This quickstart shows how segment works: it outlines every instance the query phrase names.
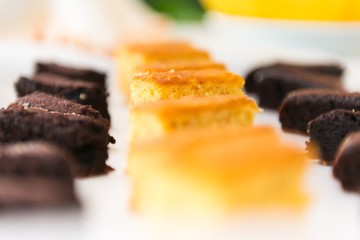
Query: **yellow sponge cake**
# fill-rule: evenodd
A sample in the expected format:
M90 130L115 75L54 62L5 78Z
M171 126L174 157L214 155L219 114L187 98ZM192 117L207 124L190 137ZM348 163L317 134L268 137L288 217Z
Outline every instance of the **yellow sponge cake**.
M117 52L115 58L120 71L119 78L119 83L122 90L126 95L129 95L129 82L133 76L134 68L138 66L151 63L171 61L178 60L209 60L210 58L209 54L205 51L194 48L186 42L163 42L161 43L139 44L128 45L122 48Z
M246 127L252 126L253 121L255 114L259 109L255 101L244 95L219 95L217 96L189 96L178 99L170 99L147 103L137 104L130 109L130 136L131 142L142 140L147 138L158 137L179 129L194 128L205 126L221 127L225 125L234 125Z
M128 169L133 185L132 203L135 210L147 214L173 214L200 215L232 213L238 210L252 208L271 208L275 207L297 209L303 206L306 201L306 195L302 188L302 182L307 163L302 150L282 142L271 127L259 127L249 128L230 127L222 129L207 128L185 131L177 131L155 140L138 142L131 147L128 157Z
M213 69L208 69L204 70L193 70L175 71L147 73L136 75L132 80L130 84L131 91L131 100L133 104L136 104L146 102L151 102L164 99L174 99L186 96L208 96L215 95L238 94L244 94L242 90L244 83L244 79L238 75L225 70Z

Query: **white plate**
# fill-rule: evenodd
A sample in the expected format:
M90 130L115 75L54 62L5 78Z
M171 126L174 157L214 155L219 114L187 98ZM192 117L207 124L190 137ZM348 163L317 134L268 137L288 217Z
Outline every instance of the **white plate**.
M39 59L46 60L54 60L68 64L93 67L110 72L110 111L112 115L112 128L111 133L117 140L116 145L110 147L110 158L108 163L117 170L108 175L94 178L76 180L76 189L83 206L81 214L75 213L28 213L6 214L0 213L0 239L26 239L30 240L65 239L205 239L323 239L360 239L360 200L358 195L345 193L333 178L331 172L331 168L312 163L306 178L305 184L312 198L311 203L303 214L297 217L289 215L269 213L239 216L231 220L199 225L180 223L174 219L159 223L137 216L130 211L129 205L130 187L129 182L124 172L128 130L127 111L116 88L113 62L108 58L81 53L74 49L48 45L43 45L21 42L1 42L0 47L0 65L1 87L0 106L4 107L15 99L13 83L21 73L27 75L31 73L34 62ZM279 49L243 48L228 47L224 48L219 44L206 42L210 49L219 59L231 64L234 71L243 72L256 63L265 60L277 59ZM282 59L303 61L316 59L333 61L334 59L325 54L312 53L304 50L288 50L282 49ZM256 124L271 124L280 130L276 112L265 111L256 118ZM283 134L284 138L304 148L305 137L287 134ZM349 65L352 71L360 67L359 62L354 61ZM247 62L250 57L253 63ZM239 55L245 52L249 55Z

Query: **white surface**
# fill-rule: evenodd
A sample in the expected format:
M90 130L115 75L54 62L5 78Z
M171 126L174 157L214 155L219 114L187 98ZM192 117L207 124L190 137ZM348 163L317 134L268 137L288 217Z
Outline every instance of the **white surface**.
M38 240L59 239L172 239L207 239L278 239L360 239L360 199L358 195L345 193L331 175L331 168L312 163L306 178L305 184L310 194L312 201L306 210L300 216L282 213L244 214L233 219L201 224L192 222L184 223L174 219L159 223L135 215L130 211L129 204L130 185L124 171L127 144L126 140L128 127L127 116L127 110L122 103L122 99L115 86L114 70L111 60L103 57L89 55L77 52L73 49L65 49L54 46L44 46L28 43L17 43L1 42L0 47L0 78L1 85L0 106L4 107L15 99L13 83L21 73L27 75L31 73L34 61L39 59L56 61L74 65L93 67L110 72L110 112L112 116L112 128L111 133L117 140L116 145L110 146L110 155L109 164L114 167L115 171L106 176L87 179L76 180L76 188L83 207L81 213L0 213L0 239ZM233 71L243 73L251 67L262 62L273 60L286 59L294 61L340 61L350 67L346 84L354 89L360 89L356 81L360 67L360 61L345 61L327 54L303 50L294 50L244 45L232 46L220 45L213 41L203 39L196 42L212 51L217 59L221 60L228 64ZM272 112L264 112L256 117L256 124L270 124L279 128L276 113ZM305 137L293 135L283 134L284 138L304 147Z
M266 39L266 41L296 46L315 47L327 50L331 50L340 53L350 55L360 54L360 48L359 44L360 38L360 22L315 21L285 20L267 19L229 15L220 13L214 11L207 14L207 25L220 35L235 39L239 41L247 38L253 40L257 39L262 40Z

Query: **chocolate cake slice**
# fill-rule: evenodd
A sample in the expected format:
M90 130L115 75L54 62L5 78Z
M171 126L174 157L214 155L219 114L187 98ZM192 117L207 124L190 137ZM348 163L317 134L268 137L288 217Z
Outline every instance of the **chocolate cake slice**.
M27 95L36 91L40 91L62 97L76 102L85 105L90 105L101 113L104 118L109 119L110 117L108 110L107 99L107 95L104 88L98 84L82 81L70 81L65 78L49 74L38 74L31 78L24 77L20 77L15 85L18 97L21 97Z
M65 151L53 145L42 142L28 142L24 143L17 143L4 145L0 145L0 209L31 207L74 207L79 205L74 193L74 182L69 168L67 162L72 162L73 156Z
M330 165L334 161L336 152L340 144L348 134L355 132L360 130L360 112L345 110L337 109L321 115L313 120L309 122L309 126L308 131L311 139L307 143L307 148L311 153L311 149L318 148L320 156L318 157L326 163Z
M270 69L274 69L288 71L288 70L301 71L312 73L315 73L328 75L337 77L339 78L330 78L330 80L339 80L345 70L341 66L336 64L332 64L318 65L319 64L311 65L302 65L283 63L276 63L271 65L263 66L259 67L252 70L247 74L246 78L245 87L246 91L250 93L252 92L254 93L259 92L259 87L262 80L262 75L261 71Z
M64 114L80 115L84 116L91 117L98 120L103 122L103 124L107 126L109 131L110 124L108 119L103 118L99 111L96 110L91 107L92 106L79 104L69 100L59 97L41 92L35 92L30 94L23 97L19 98L13 103L9 105L9 108L14 109L30 108L41 109L45 111L52 112L56 112ZM114 143L117 141L111 136L109 136L110 143Z
M347 136L341 145L336 155L336 159L334 164L333 173L336 178L341 182L342 186L345 190L354 191L360 192L360 132L356 132Z
M360 111L360 93L350 93L333 90L313 89L309 90L300 90L294 91L288 94L283 101L280 107L279 114L279 119L284 130L298 132L306 134L308 122L314 119L324 113L337 109L351 110Z
M342 81L335 79L339 77L336 77L322 74L310 73L303 71L288 70L278 69L269 69L261 71L259 74L262 81L258 90L259 98L261 107L272 109L277 109L282 101L286 95L292 91L300 89L318 88L327 89L343 90L341 82Z
M102 72L95 71L90 69L75 68L67 66L60 65L55 63L50 63L38 62L35 67L35 73L38 74L52 74L60 76L71 79L76 81L79 80L93 83L97 83L105 88L106 86L106 74Z
M34 140L40 140L53 143L69 151L76 157L75 161L71 162L71 168L75 176L87 176L105 173L109 170L106 161L108 157L107 146L110 140L108 133L108 124L92 117L74 114L66 114L57 112L53 112L39 108L19 105L14 104L5 109L0 110L0 143L9 143L22 142Z

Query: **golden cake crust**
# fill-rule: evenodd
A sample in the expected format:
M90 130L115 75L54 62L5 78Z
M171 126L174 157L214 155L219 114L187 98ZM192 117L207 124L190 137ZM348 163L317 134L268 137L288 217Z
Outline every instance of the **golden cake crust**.
M158 85L171 85L202 84L206 82L209 83L223 83L232 84L241 83L241 85L244 85L244 79L238 75L228 71L219 69L206 69L202 70L190 70L176 71L160 72L139 74L135 76L132 81L151 82Z

